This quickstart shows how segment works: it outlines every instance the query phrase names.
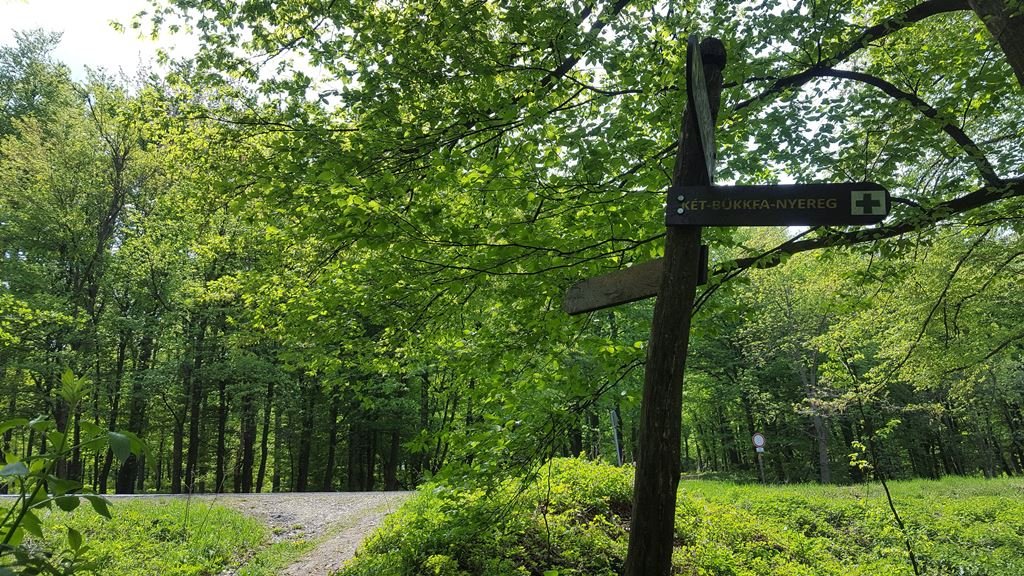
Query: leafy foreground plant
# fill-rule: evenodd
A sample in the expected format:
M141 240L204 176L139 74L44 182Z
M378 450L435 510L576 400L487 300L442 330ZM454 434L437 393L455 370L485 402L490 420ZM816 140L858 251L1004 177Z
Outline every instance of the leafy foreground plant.
M578 460L555 459L525 488L513 480L491 493L427 485L374 535L340 576L430 575L435 576L601 576L618 574L625 556L633 470ZM841 487L812 485L768 487L704 481L683 482L676 515L674 566L676 575L907 575L914 573L906 558L902 532L895 527L881 488L874 484ZM957 478L940 481L891 482L924 574L1024 575L1024 481L1013 479L991 480Z
M77 447L84 456L105 453L108 449L122 462L131 454L141 455L145 449L143 443L131 433L109 431L84 420L80 422L80 441L76 446L70 443L66 429L59 428L56 422L41 417L30 421L23 418L10 419L0 424L0 434L21 429L27 430L30 435L46 435L45 448L29 457L4 449L0 479L15 497L0 522L0 576L18 574L33 575L40 574L63 575L95 569L97 565L89 560L89 547L85 545L81 531L68 526L63 537L66 541L66 548L58 554L32 540L26 541L25 536L30 534L40 540L44 540L44 529L39 513L56 507L66 512L74 511L85 499L96 513L106 518L111 518L107 500L99 495L78 493L84 488L80 482L59 478L54 474L58 464L65 461ZM60 399L67 404L67 414L75 414L88 391L89 382L65 370L61 378Z

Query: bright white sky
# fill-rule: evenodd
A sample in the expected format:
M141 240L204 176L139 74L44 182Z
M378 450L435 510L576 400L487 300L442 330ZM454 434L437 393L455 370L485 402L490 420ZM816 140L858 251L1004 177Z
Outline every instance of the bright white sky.
M13 30L25 30L37 28L63 33L62 41L55 52L55 58L70 67L75 79L83 79L85 67L103 68L114 74L120 70L132 75L142 64L152 63L158 48L178 45L172 54L181 55L181 49L195 43L179 38L173 45L169 38L162 38L157 41L139 37L140 30L132 30L129 25L133 15L150 7L146 0L0 0L0 46L13 44ZM113 19L125 25L124 33L116 32L109 24Z

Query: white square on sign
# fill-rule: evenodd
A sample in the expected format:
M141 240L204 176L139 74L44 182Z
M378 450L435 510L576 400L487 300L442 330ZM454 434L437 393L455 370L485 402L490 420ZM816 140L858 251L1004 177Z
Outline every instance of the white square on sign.
M865 191L851 191L851 215L878 215L886 213L885 198L885 192L882 190L869 190Z

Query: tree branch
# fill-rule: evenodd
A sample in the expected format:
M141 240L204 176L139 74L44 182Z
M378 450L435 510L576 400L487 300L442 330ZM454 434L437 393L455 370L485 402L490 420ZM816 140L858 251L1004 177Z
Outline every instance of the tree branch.
M926 117L941 122L943 131L948 135L961 147L978 169L983 179L990 185L999 185L1002 181L982 151L968 135L958 126L954 124L933 107L914 94L902 90L885 80L866 73L841 70L830 68L817 68L812 71L815 76L828 77L858 81L876 87L891 97L908 103Z
M891 17L875 25L865 29L842 50L830 57L816 63L804 71L776 79L771 85L760 93L734 106L733 111L738 111L762 100L791 88L802 86L816 76L815 71L824 68L830 68L846 60L869 43L937 14L969 10L968 0L927 0L902 13Z
M781 245L771 252L752 258L739 259L715 269L714 274L725 274L736 268L769 268L779 264L783 255L791 255L802 252L830 247L848 246L890 238L932 226L943 220L1001 200L1024 196L1024 178L1014 178L997 186L987 185L961 197L946 201L921 211L917 217L877 228L869 228L828 234L812 239L792 241Z

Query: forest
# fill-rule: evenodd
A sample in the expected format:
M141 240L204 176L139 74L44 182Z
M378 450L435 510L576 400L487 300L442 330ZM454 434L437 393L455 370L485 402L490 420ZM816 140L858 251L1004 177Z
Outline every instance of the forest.
M1024 72L1021 3L997 0L678 2L630 1L226 2L171 0L125 21L126 34L187 30L201 41L199 53L130 77L97 68L79 81L52 55L60 34L25 30L0 51L0 380L6 418L47 416L77 441L84 429L127 430L147 448L124 459L74 449L55 472L100 493L412 490L425 481L486 482L531 473L553 456L581 456L617 465L634 461L652 299L570 318L560 307L567 288L583 279L663 256L664 206L682 106L686 35L697 31L721 38L729 53L718 125L720 183L873 181L893 192L892 215L872 228L708 228L712 277L697 295L683 400L682 474L753 480L760 476L751 435L765 434L764 483L858 483L880 475L891 479L1024 475L1024 202ZM46 452L50 437L28 427L4 431L3 452ZM90 382L88 396L73 408L57 392L65 369Z

